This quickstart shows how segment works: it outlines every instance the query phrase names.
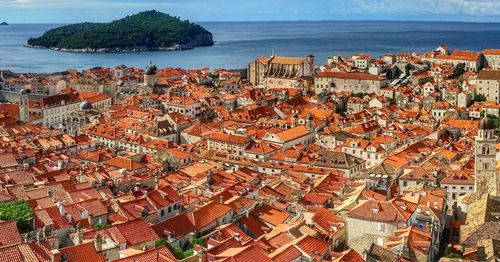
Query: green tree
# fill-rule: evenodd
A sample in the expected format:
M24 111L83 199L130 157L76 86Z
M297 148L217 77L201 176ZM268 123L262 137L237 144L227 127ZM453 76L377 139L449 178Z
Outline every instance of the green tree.
M451 253L447 255L446 254L445 258L460 258L462 257L458 254L454 253Z
M193 238L193 245L198 245L203 247L207 247L207 243L206 243L205 239L201 238Z
M152 10L143 12L108 23L82 23L64 26L49 30L40 37L36 38L29 38L28 45L52 48L79 49L89 48L94 49L105 48L112 49L116 48L120 49L147 49L168 48L178 44L213 45L212 34L199 25L184 21L166 14Z
M491 120L493 123L495 129L499 129L500 127L500 117L494 115L488 114L487 113L487 118Z
M481 102L486 101L486 99L485 95L481 94L476 94L474 97L474 101L477 102Z
M155 241L155 247L165 246L167 245L167 241L164 239L159 239Z
M191 256L194 254L194 250L192 245L190 245L186 248L185 249L173 247L169 242L164 239L160 239L155 241L155 246L158 247L163 246L167 247L172 254L178 259L181 260Z
M33 210L29 206L26 201L22 200L15 201L8 202L0 203L0 219L5 220L14 220L16 223L19 231L22 233L28 232L32 230Z
M411 64L406 64L405 67L405 73L408 77L410 75L411 71L415 69L415 66Z
M358 92L360 93L355 93L351 96L362 98L366 96L367 94L368 93Z
M464 74L465 72L465 63L460 63L456 65L453 71L453 78L457 79L458 78Z
M98 229L96 230L101 229L108 227L108 225L106 224L95 224L94 227L94 229Z

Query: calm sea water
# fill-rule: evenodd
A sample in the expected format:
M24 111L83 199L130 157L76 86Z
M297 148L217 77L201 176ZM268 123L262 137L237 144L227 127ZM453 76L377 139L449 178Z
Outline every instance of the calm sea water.
M15 24L7 26L0 26L0 69L9 69L16 72L52 72L72 68L80 69L98 66L115 66L121 64L144 67L150 59L160 67L170 66L188 68L245 68L248 62L257 57L270 55L273 49L276 55L291 56L303 56L310 53L316 56L318 65L325 63L327 57L335 54L348 55L361 52L379 56L385 53L393 53L432 50L441 44L447 44L450 48L457 49L480 50L484 48L500 48L500 23L414 22L349 21L323 21L319 22L213 22L200 24L213 33L216 46L202 47L191 50L175 52L156 52L105 54L66 53L42 49L33 49L23 47L29 37L40 36L44 31L61 25L55 24Z

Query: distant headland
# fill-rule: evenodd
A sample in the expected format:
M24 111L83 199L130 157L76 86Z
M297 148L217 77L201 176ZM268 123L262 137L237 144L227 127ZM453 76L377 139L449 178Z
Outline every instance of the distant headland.
M0 25L10 25L6 22L2 22L1 24L0 22Z
M43 48L49 48L57 51L76 52L131 52L154 51L164 50L169 51L192 49L201 46L210 46L214 44L212 34L201 26L157 11L146 11L107 23L91 23L87 22L63 26L49 30L40 37L36 38L30 38L27 42L26 47Z

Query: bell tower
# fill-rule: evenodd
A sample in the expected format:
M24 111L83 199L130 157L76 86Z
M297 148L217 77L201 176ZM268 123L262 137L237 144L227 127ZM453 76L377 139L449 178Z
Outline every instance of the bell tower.
M146 68L144 75L144 86L147 87L153 87L156 83L157 82L156 75L157 67L154 65L153 64L151 60L150 61L147 67Z
M488 193L494 196L500 196L500 174L496 174L496 145L495 128L493 122L485 116L484 118L479 121L478 129L478 133L475 139L475 191L479 196Z
M30 122L29 107L29 98L28 93L29 95L30 91L29 89L22 89L20 92L20 98L19 105L20 113L19 120L26 123Z

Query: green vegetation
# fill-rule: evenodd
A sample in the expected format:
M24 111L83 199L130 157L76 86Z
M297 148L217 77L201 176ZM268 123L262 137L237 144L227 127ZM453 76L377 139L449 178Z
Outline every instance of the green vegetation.
M405 67L405 72L406 76L409 76L411 73L411 71L415 70L415 66L411 64L406 64Z
M184 45L188 48L199 46L204 46L213 45L212 34L199 25L194 24L187 21L182 21L178 18L159 12L153 10L143 12L108 23L81 23L63 26L48 31L38 38L29 38L28 45L33 46L49 48L74 50L81 49L115 49L131 51L153 50L165 48L171 48L176 45Z
M368 93L358 92L360 93L355 93L351 96L362 98L366 96L367 94Z
M465 72L465 65L464 63L460 63L456 65L453 71L453 75L452 77L456 79L462 76Z
M205 239L199 238L194 238L193 241L193 245L198 245L203 247L207 247L207 243L206 243Z
M492 121L495 129L499 129L500 127L500 117L494 115L488 114L487 117L489 119Z
M101 229L108 227L110 225L104 224L96 224L95 226L94 224L94 229L98 230Z
M474 101L477 102L481 102L486 101L486 97L482 94L476 94L474 97Z
M451 253L447 255L446 254L445 258L460 258L462 257L458 254L454 253Z
M172 247L170 243L169 243L164 239L156 240L155 242L155 246L158 247L162 246L166 246L175 257L180 260L184 259L193 255L194 253L194 245L199 245L204 247L208 247L204 239L198 238L193 238L192 240L192 244L188 245L185 249L180 248L176 248Z
M5 220L15 220L19 231L22 233L28 232L32 230L32 226L33 212L25 200L19 200L10 202L0 203L0 219Z

